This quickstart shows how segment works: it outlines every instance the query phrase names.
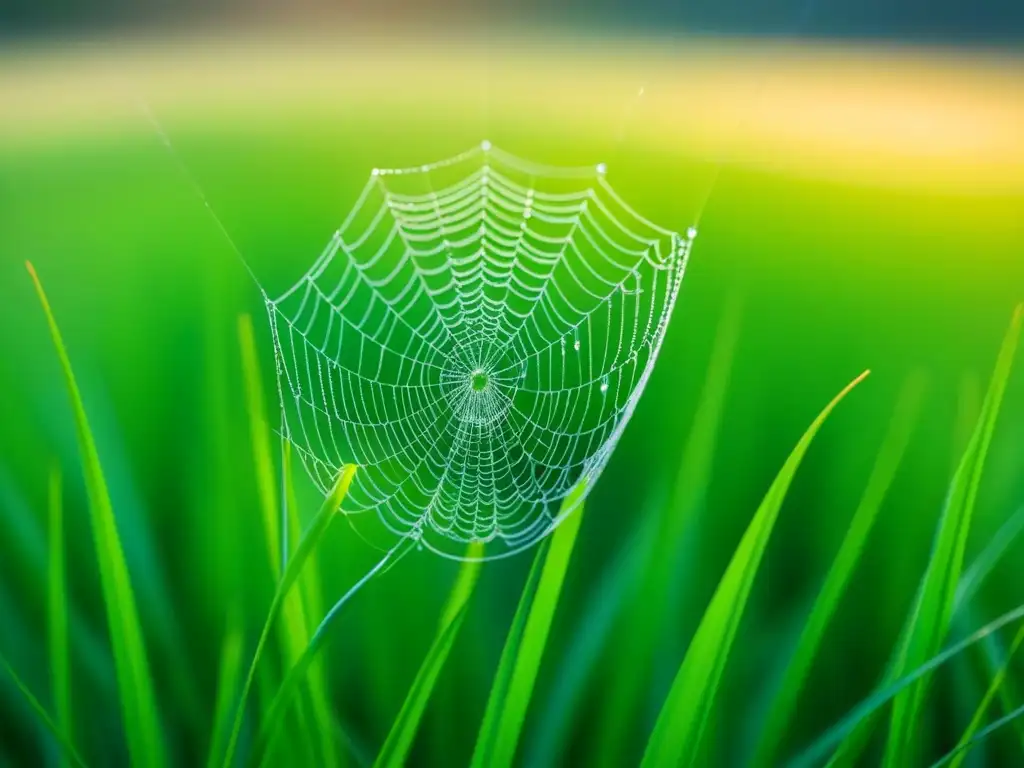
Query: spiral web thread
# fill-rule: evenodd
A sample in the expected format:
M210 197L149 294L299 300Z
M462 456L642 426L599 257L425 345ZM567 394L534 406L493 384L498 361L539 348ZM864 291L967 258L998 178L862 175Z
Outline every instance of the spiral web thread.
M573 169L544 166L521 160L486 143L452 158L412 169L375 169L353 208L318 259L294 286L266 304L274 343L283 428L318 488L326 494L344 463L361 465L342 508L348 515L374 511L389 531L447 556L460 557L469 541L487 541L488 559L514 553L540 540L579 505L601 473L634 409L655 362L683 276L696 229L681 235L652 224L627 205L606 182L604 165Z

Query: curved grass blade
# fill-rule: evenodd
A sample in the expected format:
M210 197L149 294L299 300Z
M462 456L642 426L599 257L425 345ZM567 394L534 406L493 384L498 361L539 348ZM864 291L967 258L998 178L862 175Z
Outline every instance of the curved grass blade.
M657 525L654 547L632 587L632 593L643 598L633 600L619 624L616 652L632 663L614 667L609 685L602 702L592 753L600 768L615 768L626 760L624 753L634 719L630 715L643 709L642 703L654 664L654 653L664 642L663 629L673 625L673 612L680 610L671 602L670 588L677 576L680 547L704 500L710 484L719 432L742 319L742 300L734 294L727 302L717 329L708 369L667 503L653 515Z
M350 486L356 471L356 465L346 465L342 470L334 487L324 502L298 546L293 557L289 560L276 590L250 666L246 676L224 758L222 768L231 768L245 713L246 703L254 681L257 668L277 616L310 555L319 543L337 512Z
M31 263L25 262L42 305L63 372L73 412L82 461L101 582L114 658L122 713L129 751L133 764L142 768L160 768L164 761L155 697L134 594L112 506L98 453L82 399L63 340L43 287Z
M482 563L483 545L475 542L468 547L467 560L463 563L442 615L434 641L416 677L404 703L374 764L378 768L399 768L405 764L411 747L434 686L447 659L466 614L468 603L474 591Z
M915 615L897 664L897 673L919 665L939 650L947 634L953 611L957 585L961 575L968 534L986 458L1018 345L1024 313L1024 305L1018 305L1002 344L977 425L954 477L928 566L914 610ZM928 681L926 677L894 700L889 738L886 747L884 764L890 768L900 768L915 762L914 751L919 720Z
M843 718L787 763L788 768L808 768L819 764L837 747L843 744L850 735L857 732L859 724L913 684L924 678L949 661L987 638L1004 627L1024 619L1024 603L998 617L962 640L952 645L911 672L882 686L857 705Z
M624 752L634 719L628 715L642 709L642 701L650 681L656 651L664 642L663 629L677 623L679 608L671 603L670 588L677 575L680 546L701 509L710 482L723 412L742 320L742 301L736 294L729 298L718 325L702 391L676 472L668 501L654 516L658 527L653 549L632 586L632 594L636 596L619 622L619 636L615 641L619 656L632 660L630 664L613 666L610 686L603 699L592 752L599 768L617 768L625 759Z
M1004 716L994 721L979 732L965 744L959 744L952 750L933 764L930 768L940 768L948 763L953 758L965 754L971 749L996 731L1007 725L1017 722L1019 718L1024 717L1024 704Z
M77 752L72 742L66 733L54 722L45 709L24 682L20 678L4 656L0 653L0 664L7 672L13 681L16 687L39 720L51 733L57 741L62 751L63 756L72 764L81 768L88 768Z
M787 725L796 707L798 698L824 635L858 563L871 530L907 447L919 412L925 386L923 376L912 376L905 385L862 497L851 521L849 528L804 626L778 692L768 709L768 717L752 764L759 766L773 765Z
M57 724L61 732L73 739L73 729L71 709L70 658L68 638L68 615L65 568L62 485L60 469L54 466L50 473L48 503L49 511L48 636L50 662ZM60 763L65 767L68 762L65 756Z
M240 677L244 636L241 623L235 611L228 620L221 651L216 698L210 746L207 761L208 768L216 768L223 752L231 720L232 708L237 692Z
M482 722L471 763L472 768L485 768L490 765L490 755L497 737L497 724L503 710L526 623L539 581L542 568L550 543L550 538L546 538L541 544L534 558L501 654Z
M384 573L408 553L413 545L413 538L403 537L354 585L342 597L338 599L315 630L309 643L296 663L288 670L261 723L255 744L248 761L252 766L262 766L268 756L279 727L296 693L328 637L328 632L347 602L375 576ZM298 560L303 547L304 539L292 561Z
M803 435L783 466L754 516L732 558L700 623L664 703L648 742L642 763L645 768L670 765L693 765L698 758L701 740L755 577L782 504L797 469L817 432L839 402L869 374L865 371L844 388L822 411Z
M292 646L290 663L296 662L307 645L312 629L308 617L324 615L317 552L309 552L305 569L299 580L299 591L290 598L287 610L291 609L292 617L290 624L299 625L290 634ZM319 657L312 662L309 677L309 696L321 755L320 759L325 768L342 765L344 756L336 747L335 733L336 727L332 714L323 659ZM293 549L301 539L301 524L298 512L298 503L294 490L292 468L292 443L282 439L282 472L287 535L281 543L286 550L290 541ZM286 551L287 557L291 557L294 552Z
M582 519L585 506L581 503L578 509L566 518L551 536L551 541L519 646L495 735L493 751L487 764L493 768L505 768L512 765L550 629ZM586 489L586 481L581 481L563 501L563 508L575 505Z
M1002 666L993 677L971 720L957 745L952 752L935 765L940 765L948 762L954 768L961 766L983 723L985 713L1002 687L1009 673L1011 661L1016 653L1024 642L1024 625L1018 631L1011 644Z
M1018 519L1024 517L1024 508L1003 524L964 574L954 599L954 614L962 610L970 601L996 566L1000 558L1008 549L1015 537L1024 531L1024 527ZM829 768L846 768L857 764L860 755L867 743L879 713L874 711L866 714L844 737L828 763ZM895 672L898 654L913 618L912 612L908 617L880 685L884 686L898 678Z

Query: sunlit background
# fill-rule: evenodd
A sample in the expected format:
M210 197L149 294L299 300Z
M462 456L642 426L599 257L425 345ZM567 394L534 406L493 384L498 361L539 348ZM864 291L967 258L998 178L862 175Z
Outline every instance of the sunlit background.
M90 766L129 764L73 418L56 353L24 262L35 264L61 326L98 446L140 611L170 765L206 762L224 633L233 614L244 617L244 659L250 659L273 592L243 387L237 318L253 315L265 393L276 393L271 342L260 295L234 246L272 295L292 284L320 254L374 167L420 166L488 140L518 155L557 165L607 164L609 180L644 216L674 229L700 228L681 295L644 397L586 510L519 743L517 765L636 765L696 625L757 506L800 435L834 394L864 369L873 371L827 421L794 480L755 584L705 738L705 765L747 765L778 681L862 495L902 392L925 382L913 434L848 590L830 626L777 756L796 755L879 683L926 566L953 472L970 438L1012 309L1024 294L1024 4L797 1L781 3L491 3L288 4L217 3L14 2L0 16L0 649L48 710L52 709L52 670L47 648L47 488L54 467L63 473L74 741ZM416 552L357 594L335 627L324 655L330 703L351 765L372 763L424 658L459 565ZM462 630L434 690L408 760L411 765L467 765L533 553L485 565ZM968 538L966 563L972 563L1024 503L1024 374L1010 377ZM992 676L980 652L943 667L928 690L921 765L955 746ZM57 764L56 741L0 673L0 766ZM1024 545L1012 539L966 611L955 614L949 642L1024 601ZM381 556L347 525L335 524L317 552L328 604ZM1024 731L1010 724L969 754L975 766L1024 762ZM677 514L689 521L672 541L652 545L649 533ZM306 523L320 501L302 475L296 489ZM663 580L650 592L651 552L671 552ZM277 765L304 765L310 755L294 745L276 754ZM1008 690L1024 692L1024 661L1011 662ZM877 764L885 730L879 727L862 764Z

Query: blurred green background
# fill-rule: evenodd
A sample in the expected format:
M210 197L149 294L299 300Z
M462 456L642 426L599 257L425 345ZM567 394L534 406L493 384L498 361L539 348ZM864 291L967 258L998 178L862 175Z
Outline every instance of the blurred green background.
M975 421L1003 332L1024 292L1024 195L1018 155L976 160L970 138L958 135L925 158L914 154L914 138L885 143L899 129L871 111L870 89L890 87L883 65L868 72L835 96L862 122L821 150L765 128L757 113L729 112L729 103L773 103L771 87L798 95L830 52L807 50L766 76L759 59L710 44L686 72L703 72L698 95L713 94L716 124L745 150L720 163L726 149L705 140L716 128L685 117L687 104L644 82L672 82L672 45L619 54L633 69L606 88L600 41L587 50L565 49L556 40L529 57L538 72L550 65L557 86L536 84L498 51L446 52L435 79L427 53L359 84L358 52L314 80L264 83L268 63L243 76L223 76L197 49L219 56L217 41L166 47L157 63L134 64L135 49L4 59L8 127L0 142L0 648L46 704L46 488L52 466L64 472L76 740L91 765L126 764L113 670L70 408L46 325L22 262L30 258L46 286L85 397L138 598L166 738L176 765L198 765L207 750L221 643L230 610L244 612L248 659L274 589L259 515L236 329L240 313L253 314L266 392L274 393L271 346L260 296L178 163L184 163L271 294L295 281L319 253L375 166L396 167L444 158L486 138L521 156L558 164L606 163L615 189L650 219L681 230L700 216L700 233L661 356L631 424L589 502L518 753L525 765L635 764L698 619L760 499L802 431L835 393L866 367L873 373L831 416L796 477L754 588L709 735L711 764L741 765L749 756L766 703L863 490L903 386L913 374L927 378L926 396L909 446L858 569L813 669L784 749L791 754L842 716L879 680L924 568L952 473ZM359 754L373 756L386 735L428 647L458 565L417 552L356 595L325 654L331 704ZM459 765L468 762L496 665L532 556L485 564L465 625L438 683L411 755L412 764ZM693 519L675 543L670 581L656 601L636 590L645 521L665 513L717 343L728 354L729 317L739 323L709 473L692 477ZM968 562L1024 502L1024 374L1011 379L968 543ZM986 683L976 659L965 658L942 670L928 700L928 755L952 747ZM954 79L948 112L975 115L981 144L1017 113L1000 101L1021 93L1020 62L1000 62L1003 92L964 82L938 56L930 89ZM11 686L0 681L0 765L37 765L55 758L56 749ZM326 598L340 595L380 557L345 525L334 525L319 552ZM1016 541L976 597L959 636L1024 599L1024 545ZM973 755L980 764L1016 764L1021 742L1010 730ZM782 126L813 125L814 95L780 105ZM637 681L639 700L622 712L611 692L623 676ZM170 153L132 98L147 101L174 144ZM304 520L319 502L303 476L298 487ZM867 48L843 54L844 67L884 55ZM320 66L297 46L292 54L307 74ZM622 725L621 743L602 742L609 721ZM449 75L454 69L487 90L484 97ZM390 42L364 66L389 65ZM237 72L244 55L225 56L224 71ZM845 140L875 131L880 143ZM716 91L719 68L735 75ZM907 68L932 66L924 53Z

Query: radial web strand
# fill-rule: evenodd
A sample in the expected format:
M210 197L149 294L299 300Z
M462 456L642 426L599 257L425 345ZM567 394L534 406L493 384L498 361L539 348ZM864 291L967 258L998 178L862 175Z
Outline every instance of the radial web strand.
M267 300L285 430L315 483L326 493L344 463L361 465L342 509L348 514L375 513L396 536L414 538L441 554L457 557L471 540L489 541L488 557L512 553L533 544L558 525L561 503L578 482L590 489L603 469L635 407L654 364L684 273L696 230L681 235L659 227L632 210L607 184L604 165L580 169L552 168L521 160L488 144L446 160L413 169L375 169L351 212L309 271L279 298Z

